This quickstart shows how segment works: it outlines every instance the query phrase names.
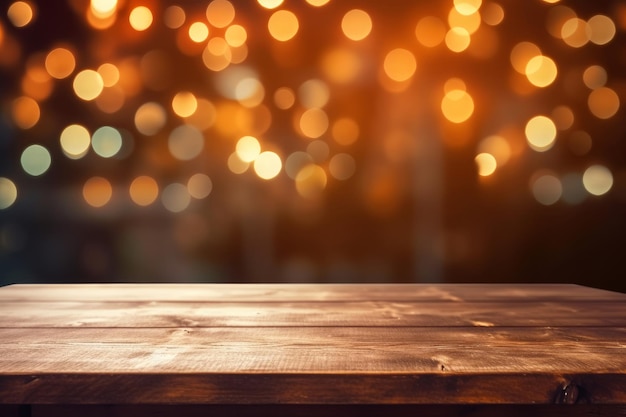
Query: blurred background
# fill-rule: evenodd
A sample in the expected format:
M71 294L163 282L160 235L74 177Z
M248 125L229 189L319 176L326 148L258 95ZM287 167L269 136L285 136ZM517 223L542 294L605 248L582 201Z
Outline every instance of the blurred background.
M4 1L0 11L0 284L38 282L568 282L626 292L626 144L623 103L626 92L626 1L495 0L382 1L370 0L82 0L42 1Z

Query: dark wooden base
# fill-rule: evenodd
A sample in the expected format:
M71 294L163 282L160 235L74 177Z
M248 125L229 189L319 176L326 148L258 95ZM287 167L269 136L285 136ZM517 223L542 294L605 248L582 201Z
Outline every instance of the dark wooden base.
M278 417L313 417L324 416L359 417L387 416L402 417L501 417L545 417L598 417L602 416L613 417L626 416L626 406L622 405L585 405L426 405L181 405L34 405L30 406L0 405L0 417L182 417L204 417L208 416L239 417L267 416Z

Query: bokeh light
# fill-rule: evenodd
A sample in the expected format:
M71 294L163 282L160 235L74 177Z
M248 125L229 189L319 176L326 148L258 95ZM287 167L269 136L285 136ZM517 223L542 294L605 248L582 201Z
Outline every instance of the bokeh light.
M605 194L613 187L613 176L610 170L606 167L602 165L592 165L585 170L583 176L583 183L586 190L591 194L598 196Z
M29 129L36 125L40 118L40 108L37 102L33 99L25 95L14 100L12 104L12 114L13 120L18 127L22 129Z
M206 12L206 16L209 23L213 26L217 28L223 28L227 26L232 22L235 17L235 9L233 5L230 1L226 0L212 0L208 5Z
M148 29L152 25L153 21L153 16L152 11L148 8L144 6L138 6L131 10L129 17L129 21L132 28L137 31L144 31Z
M135 178L131 183L129 189L129 193L131 198L134 203L140 206L147 206L152 204L158 198L159 188L155 179L149 176L144 175Z
M433 48L441 44L444 40L447 32L445 24L441 19L433 16L427 16L419 20L416 26L415 33L417 40L424 46L431 48Z
M14 182L9 179L4 177L0 177L0 210L8 208L14 204L17 199L18 194L16 186Z
M601 119L608 119L614 116L618 112L620 105L620 99L617 93L612 89L608 87L600 87L591 92L588 98L588 105L589 109L593 115Z
M186 186L179 183L173 183L166 186L161 193L161 200L164 207L169 211L173 213L178 213L186 210L191 202L191 197Z
M254 161L254 170L257 175L260 179L268 180L273 178L277 176L280 172L282 168L282 162L279 156L275 152L269 151L263 151Z
M411 78L415 74L417 67L417 62L413 53L408 50L401 48L396 48L387 53L384 60L384 64L383 64L385 73L389 78L395 81L400 82L406 81Z
M151 136L156 134L162 129L166 122L166 113L164 109L160 104L153 102L149 102L140 106L135 113L134 122L136 129L141 133L147 136Z
M84 183L83 190L83 197L86 203L92 207L99 208L108 204L112 197L113 193L113 189L110 182L106 178L96 176L89 179Z
M484 176L484 177L492 175L495 171L497 167L497 163L496 159L492 154L488 153L479 153L475 158L475 162L477 166L479 176Z
M531 187L532 193L537 202L543 205L549 206L558 202L562 195L563 189L560 179L552 173L542 173L531 180Z
M272 14L268 22L268 29L272 37L277 40L283 42L288 41L296 35L299 29L299 22L297 17L293 12L286 10L278 10Z
M85 156L88 152L91 141L91 137L89 132L83 125L73 124L64 128L60 136L60 142L63 153L70 159L79 159Z
M7 16L13 25L19 28L26 26L31 23L34 18L35 14L35 10L33 5L29 2L21 1L16 1L9 6L7 10Z
M342 30L345 36L351 40L358 41L365 39L370 33L372 29L372 20L368 13L360 9L353 9L344 14L341 24Z
M355 174L356 168L356 162L354 158L350 155L346 153L340 153L335 155L330 159L329 164L329 173L336 179L342 181L346 180L350 178Z
M207 198L210 194L213 188L213 183L209 176L205 174L200 173L196 173L190 177L187 183L188 192L190 196L196 199L202 199Z
M21 164L24 171L32 176L39 176L45 173L50 168L51 162L51 156L49 151L41 145L34 144L27 147L21 154Z
M466 91L458 89L453 89L445 94L441 103L441 109L444 115L450 122L457 123L462 123L468 120L472 115L474 111L474 102L471 96Z
M237 141L236 148L236 153L240 160L248 163L252 162L257 159L261 152L261 146L258 140L251 136L244 136Z
M104 126L99 128L92 134L91 145L96 154L104 158L109 158L114 156L122 149L122 136L118 130L109 126Z
M541 152L547 151L553 147L556 138L557 132L556 126L552 120L546 116L541 115L531 118L527 123L525 129L525 134L529 145L533 150Z
M53 77L57 79L62 79L66 78L72 74L75 68L76 62L74 54L68 49L61 46L50 51L46 56L45 65L47 72Z
M102 92L104 87L104 83L100 74L96 71L88 69L80 72L75 76L73 83L74 92L81 100L90 101L96 99Z
M299 122L299 126L305 137L312 138L317 138L325 134L329 126L329 120L325 111L319 108L312 108L305 111L301 116Z
M168 140L168 147L171 154L177 159L183 161L187 161L197 157L202 151L204 147L204 137L201 131L193 126L185 124L177 127L171 131Z

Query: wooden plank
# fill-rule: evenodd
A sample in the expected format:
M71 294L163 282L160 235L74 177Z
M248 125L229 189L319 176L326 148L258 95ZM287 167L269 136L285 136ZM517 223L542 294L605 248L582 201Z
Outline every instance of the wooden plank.
M259 404L447 404L554 404L565 381L574 378L581 388L580 402L584 403L625 405L626 379L623 374L590 375L504 374L411 375L343 374L158 374L104 374L92 373L88 374L76 374L0 377L0 391L3 401L18 401L30 404Z
M626 328L389 328L293 327L269 328L132 329L20 329L0 329L0 375L58 373L244 373L378 373L382 374L455 373L551 373L555 374L604 373L626 374Z
M19 284L0 288L0 302L15 301L99 301L103 302L142 301L239 302L361 301L420 301L429 302L496 301L510 302L531 300L538 301L565 301L569 300L604 301L626 301L625 294L567 284L390 284L128 284Z
M560 327L571 326L626 326L626 302L587 303L582 301L552 302L473 302L451 303L397 302L380 301L370 302L298 302L272 303L250 302L246 303L154 302L39 302L0 302L0 327L8 328L57 327L156 327L166 328L187 327L271 326L275 327L288 326L410 326L415 327L474 326L478 327L511 326L539 327L554 326Z
M602 416L621 417L626 416L626 406L604 405L578 405L574 407L555 405L473 405L469 406L453 405L309 405L305 406L291 405L257 405L128 405L41 405L33 407L32 417L181 417L204 417L209 416L232 417L309 417L330 416L353 417L387 416L400 417L526 417L595 417Z

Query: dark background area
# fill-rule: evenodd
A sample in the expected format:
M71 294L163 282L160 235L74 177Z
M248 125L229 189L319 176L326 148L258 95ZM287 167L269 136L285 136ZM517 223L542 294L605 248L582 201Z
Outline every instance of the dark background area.
M220 93L220 74L203 66L201 46L192 52L182 51L180 38L192 21L206 21L207 1L178 2L188 17L181 28L171 29L163 21L171 1L119 1L114 25L106 29L93 29L84 17L89 1L32 1L36 17L26 27L15 27L6 13L11 1L0 9L0 176L11 180L18 188L15 202L0 211L0 284L40 282L569 282L625 292L626 186L626 143L623 105L626 91L626 3L618 1L498 1L505 18L497 25L482 23L467 51L454 53L443 44L430 49L418 43L414 27L424 16L434 16L444 22L454 2L360 1L333 0L319 8L300 1L288 1L271 11L252 1L232 1L236 12L233 23L246 27L248 57L238 66L253 70L266 91L262 104L251 109ZM298 101L298 88L308 79L322 80L331 95L324 109L330 122L349 116L359 124L359 138L351 145L336 143L330 129L318 139L329 151L315 163L326 172L327 181L321 192L305 197L284 169L289 154L306 151L312 139L303 137L293 123L304 109ZM76 68L67 79L52 80L52 93L38 102L42 115L33 127L23 130L14 121L13 102L26 94L23 85L29 66L58 45L69 45L76 56ZM73 94L72 79L79 71L106 63L135 65L139 77L137 93L128 93L120 110L109 114ZM189 91L214 103L218 122L203 132L205 143L200 155L188 161L179 161L167 152L168 133L183 123L169 105L178 91ZM545 171L561 179L569 173L580 174L594 163L606 167L612 173L612 188L602 196L589 195L575 204L560 199L549 206L538 202L531 189L535 177ZM584 21L599 14L611 17L617 32L610 43L573 48L549 33L550 17L556 7L567 7ZM74 123L86 126L91 133L101 126L113 126L124 132L123 150L113 158L101 158L92 151L79 160L65 158L58 139L64 127ZM262 147L280 154L284 168L274 179L262 180L250 169L242 174L233 173L227 162L239 138L247 134L257 137ZM532 42L555 61L559 72L554 82L545 88L534 87L511 67L510 53L522 41ZM523 134L527 120L538 114L551 115L557 106L567 106L575 118L571 126L558 131L555 147L543 153L530 149ZM592 115L586 101L591 90L582 82L582 73L591 65L601 65L607 72L607 85L617 93L622 103L616 114L605 120ZM208 198L194 199L184 211L172 212L161 203L162 191L170 183L185 183L194 172L209 175L213 186ZM443 117L440 107L445 82L452 77L463 79L476 107L468 121L457 125ZM401 91L389 91L382 67L387 51L402 47L414 54L418 69ZM475 160L482 139L499 134L510 144L511 157L490 176L480 177ZM349 51L361 61L359 76L347 83L333 82L323 70L324 58L335 48ZM133 122L136 110L145 102L158 102L169 112L163 131L149 138L140 133ZM299 18L299 33L290 41L278 42L269 35L266 24L273 11L289 9ZM363 41L348 40L341 31L341 18L353 7L368 11L374 27ZM19 160L26 146L36 143L47 147L53 163L43 175L33 177L24 171ZM138 175L150 175L159 184L159 199L146 207L132 203L127 187ZM114 191L110 201L102 207L91 207L82 197L83 184L93 176L107 178ZM351 155L356 167L353 175L342 181L329 174L329 159L338 153ZM143 4L151 9L155 20L145 32L133 31L128 22L129 11ZM296 104L286 111L275 106L272 94L283 86L296 94ZM589 152L572 152L571 139L579 131L586 131L593 140ZM164 59L142 68L142 57L157 50ZM252 121L240 125L227 110L240 108ZM224 29L208 25L210 38L222 36ZM271 120L266 130L258 127L269 112ZM483 0L481 14L495 2Z

